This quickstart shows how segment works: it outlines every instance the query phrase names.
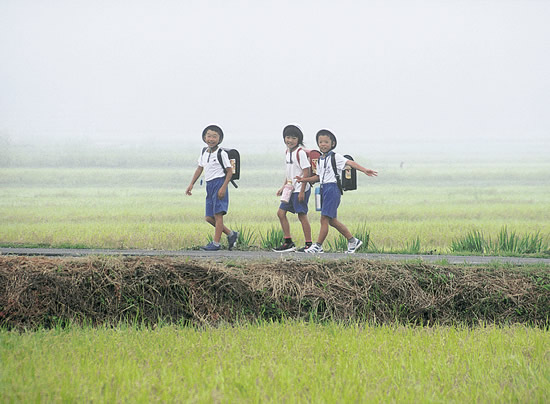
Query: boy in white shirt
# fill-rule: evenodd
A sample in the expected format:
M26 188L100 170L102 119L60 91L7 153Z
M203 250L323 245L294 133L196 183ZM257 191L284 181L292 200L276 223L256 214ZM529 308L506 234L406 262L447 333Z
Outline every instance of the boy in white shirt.
M283 131L283 139L287 147L286 156L286 173L284 185L276 192L277 196L281 196L286 185L290 183L293 188L289 202L281 202L277 214L280 221L284 236L284 241L282 245L273 250L277 252L284 252L297 251L291 236L289 223L287 217L287 212L297 214L298 218L301 223L305 239L305 247L300 248L298 251L303 252L312 245L311 233L311 229L307 214L308 212L308 203L311 191L311 185L306 182L298 183L295 177L309 177L311 165L309 161L306 153L303 149L303 134L299 127L292 125L287 125Z
M322 244L328 235L329 225L337 229L348 241L348 248L347 253L355 253L362 244L362 241L354 237L345 225L337 220L337 210L339 206L341 198L341 184L338 184L337 175L341 178L342 171L346 165L364 173L369 176L377 176L377 171L365 168L354 161L346 159L344 156L333 151L337 144L336 136L328 130L324 129L318 132L316 136L317 143L322 154L317 165L317 175L308 178L298 177L298 182L320 182L322 207L321 214L321 226L319 235L316 243L304 251L307 253L323 253ZM334 159L337 173L333 170L332 159Z
M229 195L227 187L231 179L232 175L231 164L227 152L221 149L218 149L218 145L223 141L223 132L219 126L214 125L210 125L203 130L202 137L208 147L203 148L198 160L198 166L186 191L186 195L192 195L193 186L204 170L207 192L206 198L205 219L208 223L215 227L215 232L213 241L200 249L207 251L216 251L221 249L220 241L222 233L227 235L229 251L233 248L237 241L238 237L238 233L227 228L223 222L223 216L228 212L229 199ZM219 160L223 158L223 167ZM226 173L222 168L226 166Z

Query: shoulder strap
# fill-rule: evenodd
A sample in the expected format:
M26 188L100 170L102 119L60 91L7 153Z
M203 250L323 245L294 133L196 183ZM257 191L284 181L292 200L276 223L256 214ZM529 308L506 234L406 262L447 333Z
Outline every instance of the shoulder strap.
M218 148L217 155L218 162L219 162L225 174L227 173L227 170L225 166L224 165L222 155L222 149L220 148Z
M331 157L331 162L332 166L337 182L338 187L340 191L341 195L343 195L343 189L341 179L336 166L336 161L335 154L333 151Z

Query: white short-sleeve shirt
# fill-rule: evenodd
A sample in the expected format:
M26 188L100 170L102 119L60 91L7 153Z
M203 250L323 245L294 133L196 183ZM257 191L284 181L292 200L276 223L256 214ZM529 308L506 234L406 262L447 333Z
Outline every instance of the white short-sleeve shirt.
M218 161L218 149L210 153L208 147L201 154L198 160L198 165L204 168L205 181L209 181L221 177L225 177L225 174L221 165ZM231 169L231 164L228 155L226 151L222 149L221 154L226 169Z
M319 158L317 166L317 171L321 184L333 183L337 182L335 174L332 167L332 153L326 157L323 156ZM339 175L342 176L342 172L345 166L348 159L342 155L338 153L334 153L335 157L336 167Z
M304 170L311 166L306 153L302 148L298 148L290 153L287 149L286 156L286 176L287 180L291 180L294 188L294 192L299 192L302 186L301 183L297 183L296 176L304 176ZM305 193L310 189L310 184L306 182ZM297 155L299 152L299 163Z

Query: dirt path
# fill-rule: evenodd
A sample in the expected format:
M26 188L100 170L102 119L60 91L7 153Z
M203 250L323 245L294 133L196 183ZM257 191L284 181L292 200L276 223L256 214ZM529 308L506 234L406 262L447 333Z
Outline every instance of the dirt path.
M550 265L550 258L530 258L483 256L426 255L383 254L363 253L358 253L351 255L340 253L309 254L299 253L280 253L264 251L228 251L208 252L197 250L164 251L158 250L125 250L103 249L60 249L38 248L0 248L0 255L11 255L71 257L78 257L94 255L123 256L160 256L220 259L236 259L259 260L266 259L270 260L277 259L344 259L357 258L373 260L398 261L409 260L421 260L427 262L443 262L451 264L487 264L491 262L500 262L520 265L533 264L543 264Z

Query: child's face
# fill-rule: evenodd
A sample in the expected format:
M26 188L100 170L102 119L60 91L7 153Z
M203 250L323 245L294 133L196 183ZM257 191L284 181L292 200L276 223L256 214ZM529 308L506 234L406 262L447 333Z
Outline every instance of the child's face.
M289 149L294 149L298 144L298 137L290 136L285 136L285 143Z
M322 135L318 137L318 145L321 152L326 153L331 150L332 146L332 142L331 138L327 135Z
M219 143L219 141L220 137L218 133L212 130L208 130L205 135L205 143L210 147L216 147Z

